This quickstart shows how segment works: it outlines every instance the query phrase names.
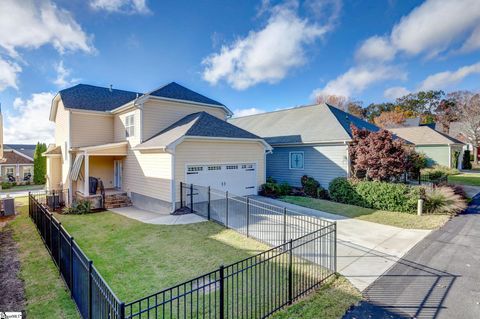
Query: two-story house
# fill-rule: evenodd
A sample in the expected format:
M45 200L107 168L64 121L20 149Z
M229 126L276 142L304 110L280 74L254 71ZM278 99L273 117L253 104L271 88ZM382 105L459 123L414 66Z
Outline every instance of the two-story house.
M54 97L49 118L55 123L55 144L50 146L44 154L47 158L47 189L69 189L70 198L88 198L96 196L89 184L89 177L94 177L101 180L107 192L125 194L137 207L154 211L167 209L172 212L177 206L180 199L179 188L180 182L192 183L227 191L239 195L255 194L261 184L265 182L265 155L272 149L263 139L226 121L233 113L224 105L173 82L147 94L80 84L61 91Z

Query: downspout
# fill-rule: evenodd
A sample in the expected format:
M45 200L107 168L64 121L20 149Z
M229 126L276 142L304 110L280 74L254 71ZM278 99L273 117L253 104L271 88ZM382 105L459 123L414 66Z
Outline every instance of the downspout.
M347 141L344 141L344 143L346 146L346 151L347 167L347 178L350 178L351 176L351 163L349 151L349 145Z

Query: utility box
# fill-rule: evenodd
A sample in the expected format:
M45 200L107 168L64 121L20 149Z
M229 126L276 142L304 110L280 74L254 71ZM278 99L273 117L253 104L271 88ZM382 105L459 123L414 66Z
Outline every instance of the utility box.
M4 211L4 215L7 216L15 215L15 209L14 198L8 197L3 199L2 200L2 206Z

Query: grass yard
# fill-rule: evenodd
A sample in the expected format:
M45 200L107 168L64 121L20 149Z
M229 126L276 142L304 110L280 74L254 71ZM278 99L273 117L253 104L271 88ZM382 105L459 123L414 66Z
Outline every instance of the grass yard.
M14 230L14 239L18 242L19 248L19 257L21 266L20 273L21 278L24 282L26 298L26 311L29 318L43 319L56 318L79 318L75 305L69 295L68 290L60 276L34 225L29 218L28 213L27 198L15 198L16 204L20 203L24 205L18 208L19 215L6 226Z
M418 216L414 214L377 210L339 203L331 201L297 196L286 196L279 199L286 202L322 211L347 217L388 225L409 229L436 229L442 226L450 217L446 215L428 215Z
M245 237L232 230L228 230L213 222L185 225L156 225L146 224L109 212L103 212L86 215L57 215L58 218L84 251L93 261L97 268L119 298L125 301L131 301L216 269L221 265L234 262L266 250L267 246L256 241Z
M20 185L18 186L14 186L10 188L6 189L2 189L1 188L0 193L8 193L15 192L19 191L38 190L44 189L45 185Z
M341 318L351 306L359 302L362 298L361 294L348 280L341 276L332 280L325 284L313 294L272 316L275 319L291 319L289 318L302 319L331 318Z
M476 186L480 186L480 173L476 174L466 174L452 175L448 176L448 179L449 183L456 184L465 185Z

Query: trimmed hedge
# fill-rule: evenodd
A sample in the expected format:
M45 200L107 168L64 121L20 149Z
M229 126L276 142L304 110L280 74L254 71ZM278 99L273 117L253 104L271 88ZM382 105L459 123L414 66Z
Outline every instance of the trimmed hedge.
M368 208L391 211L411 213L415 213L417 209L417 202L421 195L421 187L411 186L403 184L390 183L374 181L354 181L343 178L336 178L330 183L329 190L332 200L339 202Z

